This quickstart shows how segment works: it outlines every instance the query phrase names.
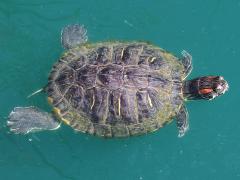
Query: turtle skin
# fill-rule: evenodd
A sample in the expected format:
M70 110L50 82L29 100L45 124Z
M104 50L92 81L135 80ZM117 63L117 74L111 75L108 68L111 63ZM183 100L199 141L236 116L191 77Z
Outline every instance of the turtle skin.
M167 123L171 122L178 112L183 103L182 84L184 77L184 67L177 57L160 48L150 44L142 42L101 42L92 44L88 43L66 51L53 67L50 73L49 80L46 90L50 104L52 104L55 114L64 122L76 130L94 135L108 137L124 137L143 134L157 130L162 127Z

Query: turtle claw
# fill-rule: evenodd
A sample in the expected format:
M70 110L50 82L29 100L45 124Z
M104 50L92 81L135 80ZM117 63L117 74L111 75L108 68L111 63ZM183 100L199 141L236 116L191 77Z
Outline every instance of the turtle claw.
M15 134L26 134L30 131L20 125L16 120L16 122L8 121L7 120L7 125L9 128L10 132L13 132Z
M184 129L179 129L178 136L180 138L184 136L185 134L189 129L189 125L183 128Z

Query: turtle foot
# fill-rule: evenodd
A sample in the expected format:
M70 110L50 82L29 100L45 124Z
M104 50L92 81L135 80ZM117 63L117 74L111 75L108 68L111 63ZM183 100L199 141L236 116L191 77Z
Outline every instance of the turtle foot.
M45 130L52 130L56 129L60 127L60 123L52 117L52 115L46 112L44 112L39 109L35 107L15 107L13 111L10 113L9 118L7 122L7 125L10 129L10 131L16 134L27 134L31 132L33 132Z
M192 56L185 50L184 49L181 53L183 57L181 59L182 63L184 67L185 71L184 74L185 72L185 77L187 77L191 72L193 68L192 65Z
M87 42L88 38L87 34L87 30L85 29L83 25L75 24L71 25L69 25L63 28L61 34L61 38L62 46L66 49L70 49L82 44L86 42Z

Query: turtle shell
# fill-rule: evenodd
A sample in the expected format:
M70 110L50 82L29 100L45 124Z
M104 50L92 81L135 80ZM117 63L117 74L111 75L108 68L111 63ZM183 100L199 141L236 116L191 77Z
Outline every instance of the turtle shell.
M154 131L160 128L165 124L171 121L179 110L183 103L182 86L182 82L184 75L184 68L180 61L176 57L162 49L146 43L140 42L105 42L101 43L87 44L68 50L53 67L49 77L49 82L46 91L48 95L49 102L53 105L54 111L59 118L74 129L83 132L100 136L109 137L120 137L143 134Z

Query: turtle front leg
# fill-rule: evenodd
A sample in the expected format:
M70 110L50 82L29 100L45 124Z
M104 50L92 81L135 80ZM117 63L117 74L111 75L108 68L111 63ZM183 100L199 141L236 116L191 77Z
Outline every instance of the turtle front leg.
M61 34L61 42L64 49L70 49L78 46L87 42L88 38L87 34L87 30L85 29L83 25L75 24L71 25L69 25L63 28Z
M11 132L13 132L16 134L26 134L32 132L47 130L54 130L59 128L60 126L60 122L55 119L52 115L46 112L44 112L39 109L35 107L15 107L13 111L10 113L9 118L7 122L7 126L9 126Z
M178 137L183 137L188 130L189 128L189 123L188 119L189 119L188 113L186 108L183 104L182 107L181 107L179 112L176 117L178 132Z
M186 51L184 49L181 53L183 57L181 59L182 63L184 67L185 71L184 74L185 72L185 78L190 74L193 68L192 63L192 56Z

